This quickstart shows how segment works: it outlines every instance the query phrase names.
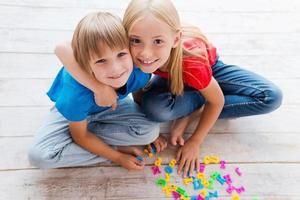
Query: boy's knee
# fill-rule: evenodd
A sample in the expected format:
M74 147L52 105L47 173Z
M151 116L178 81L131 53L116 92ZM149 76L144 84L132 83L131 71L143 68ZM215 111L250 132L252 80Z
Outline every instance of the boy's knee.
M30 164L34 165L36 167L44 169L51 168L51 160L48 153L44 150L40 148L40 147L36 145L37 146L31 146L28 152L28 157Z
M160 128L158 123L154 123L150 122L152 123L146 126L142 127L142 131L143 131L140 135L142 142L143 140L143 145L152 143L159 135L159 132Z

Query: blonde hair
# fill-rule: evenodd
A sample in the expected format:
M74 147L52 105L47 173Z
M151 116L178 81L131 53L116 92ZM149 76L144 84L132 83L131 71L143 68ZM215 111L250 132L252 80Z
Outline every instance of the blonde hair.
M125 29L120 18L106 12L98 12L96 13L91 13L84 17L78 24L74 32L72 40L72 46L73 52L75 59L83 70L91 74L92 72L91 67L89 63L92 58L92 56L96 55L101 57L101 50L103 47L103 45L107 45L109 47L113 50L120 50L126 48L128 48L129 42Z
M156 18L165 23L176 33L181 31L183 37L188 37L199 38L206 42L207 42L206 38L203 35L200 30L192 26L188 26L182 27L180 21L179 15L176 9L173 4L170 0L132 0L129 4L125 12L123 19L123 24L128 34L135 22L148 14L152 14ZM178 45L171 50L170 56L167 64L171 83L171 93L175 95L181 95L184 89L183 74L182 64L183 60L183 56L201 56L201 52L190 51L184 48L181 39Z

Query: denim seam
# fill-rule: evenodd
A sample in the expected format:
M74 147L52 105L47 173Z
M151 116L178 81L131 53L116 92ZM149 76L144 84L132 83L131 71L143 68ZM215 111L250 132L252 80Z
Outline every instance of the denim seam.
M258 104L263 102L260 101L258 102L248 102L240 103L232 104L224 105L223 108L231 107L245 105Z
M224 106L224 108L229 107L244 105L257 104L265 102L268 96L266 94L264 90L262 90L258 87L252 86L254 85L249 85L239 82L222 81L217 82L220 83L222 83L234 85L243 86L253 88L260 91L260 92L264 94L264 100L262 101L258 99L258 102L248 102L240 103L232 104Z

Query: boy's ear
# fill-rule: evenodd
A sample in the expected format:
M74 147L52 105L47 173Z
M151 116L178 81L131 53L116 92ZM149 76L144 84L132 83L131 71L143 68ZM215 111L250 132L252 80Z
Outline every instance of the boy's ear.
M182 37L182 33L183 32L179 31L175 34L174 42L172 48L176 48L179 43L180 43Z

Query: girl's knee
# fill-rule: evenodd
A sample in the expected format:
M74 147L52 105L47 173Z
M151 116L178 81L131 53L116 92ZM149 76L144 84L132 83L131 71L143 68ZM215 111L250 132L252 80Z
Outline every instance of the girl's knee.
M282 103L283 95L281 89L274 85L273 86L269 88L266 92L267 92L267 97L266 95L265 102L264 100L267 110L267 112L271 112L279 108Z
M143 112L147 117L149 119L156 122L164 122L172 120L172 107L171 102L165 102L167 101L162 99L156 98L143 98L141 107Z

